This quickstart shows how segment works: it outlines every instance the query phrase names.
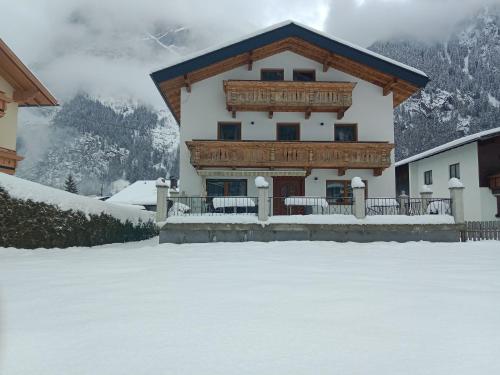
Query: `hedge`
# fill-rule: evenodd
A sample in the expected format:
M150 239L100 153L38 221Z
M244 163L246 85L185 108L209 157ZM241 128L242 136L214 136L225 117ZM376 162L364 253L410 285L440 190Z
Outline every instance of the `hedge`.
M87 216L82 211L62 210L55 206L46 203L12 198L5 190L0 187L0 247L9 247L33 249L38 248L65 248L73 246L82 246L86 247L111 243L135 241L147 239L158 235L158 228L153 221L134 223L129 221L123 222L110 215L102 213L98 215L91 214Z

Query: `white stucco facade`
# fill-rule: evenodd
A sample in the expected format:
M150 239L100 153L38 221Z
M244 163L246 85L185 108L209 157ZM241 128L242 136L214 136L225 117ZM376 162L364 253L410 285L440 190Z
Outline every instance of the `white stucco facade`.
M241 122L241 140L276 140L276 124L283 122L300 123L300 141L334 141L334 124L357 124L359 141L376 141L394 142L393 114L393 101L392 94L384 96L380 87L331 68L325 73L322 65L292 52L286 51L255 62L250 72L245 65L193 84L190 94L184 87L181 91L180 165L180 190L187 195L204 195L204 182L190 162L190 153L185 142L191 140L217 140L218 122ZM336 113L313 113L309 119L305 119L304 112L292 113L275 112L273 118L269 120L267 112L238 112L234 120L226 108L226 100L223 88L223 80L260 80L260 70L268 68L284 69L284 79L291 82L294 69L315 69L317 81L334 81L357 82L352 98L352 105L341 120L337 120ZM379 197L393 197L395 193L395 176L394 165L384 170L381 176L374 177L372 170L347 170L344 176L338 176L337 170L325 170L313 169L305 181L305 196L326 196L326 180L350 180L356 175L368 181L368 196ZM249 177L247 187L249 196L257 196L257 190L253 182L254 177ZM270 183L272 195L272 177L267 177ZM240 179L245 177L233 177Z
M6 149L16 151L16 136L17 124L18 104L14 102L7 104L6 112L4 116L0 118L0 148L4 148ZM12 98L14 91L12 87L4 78L0 76L0 91L4 92L8 97Z
M495 217L497 208L496 199L489 188L479 187L479 175L478 142L472 142L440 153L426 158L415 161L409 163L409 173L410 193L412 197L419 197L419 193L424 183L424 173L427 171L432 171L433 184L429 185L433 192L433 197L440 198L449 198L448 182L450 177L449 172L449 165L460 163L460 180L465 185L464 196L464 207L465 219L469 221L486 221L499 220Z

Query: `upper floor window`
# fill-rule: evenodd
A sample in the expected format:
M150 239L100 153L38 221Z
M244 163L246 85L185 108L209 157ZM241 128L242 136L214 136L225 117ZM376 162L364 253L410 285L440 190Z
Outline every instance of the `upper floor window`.
M316 74L315 70L294 70L293 73L293 80L296 81L315 81L316 79Z
M449 166L449 177L451 178L455 178L460 179L460 165L461 164L457 163Z
M432 170L429 170L424 172L424 184L427 185L432 185L433 183L432 174Z
M334 129L334 139L335 141L344 142L356 142L358 139L357 129L357 125L355 124L335 124Z
M280 141L299 141L300 139L300 124L296 123L281 123L277 124L277 140Z
M283 81L284 79L284 69L262 69L261 72L261 80L264 81Z
M222 123L218 123L218 140L241 140L241 124L239 123L228 123L220 122Z

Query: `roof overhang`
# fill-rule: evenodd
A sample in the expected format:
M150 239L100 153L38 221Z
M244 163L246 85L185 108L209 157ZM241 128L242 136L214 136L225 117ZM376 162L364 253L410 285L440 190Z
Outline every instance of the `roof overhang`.
M54 97L48 90L22 62L6 44L0 38L0 76L4 78L13 88L14 92L10 100L23 107L42 106L55 106L59 104Z
M394 107L398 105L425 86L429 81L429 77L423 72L347 42L331 37L294 22L287 22L272 27L230 44L207 51L152 73L151 77L177 121L180 123L180 90L196 82L249 63L285 51L291 51L323 64L324 69L333 68L380 86L385 94L393 92Z

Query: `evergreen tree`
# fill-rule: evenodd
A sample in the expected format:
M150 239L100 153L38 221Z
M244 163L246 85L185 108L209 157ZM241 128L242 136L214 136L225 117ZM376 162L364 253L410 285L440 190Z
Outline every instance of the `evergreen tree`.
M77 186L75 181L71 173L70 173L66 179L65 182L65 190L71 193L73 193L77 194L78 192Z

